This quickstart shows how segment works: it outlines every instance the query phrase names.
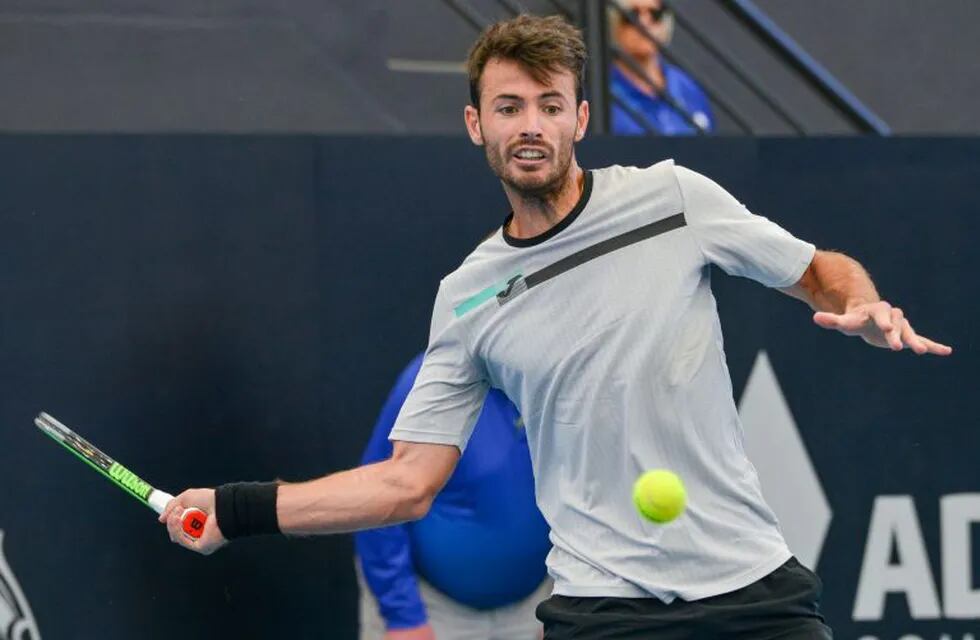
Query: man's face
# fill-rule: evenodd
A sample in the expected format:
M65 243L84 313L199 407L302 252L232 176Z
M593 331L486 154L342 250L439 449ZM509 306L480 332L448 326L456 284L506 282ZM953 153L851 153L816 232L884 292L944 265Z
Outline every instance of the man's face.
M484 145L491 170L507 185L522 194L542 196L556 191L563 185L571 164L574 143L583 138L588 120L588 103L576 104L574 75L569 71L553 72L544 85L539 83L518 63L510 60L492 59L485 66L481 80L480 110L467 105L465 115L468 132L474 144Z
M662 0L630 0L626 6L627 11L631 12L641 25L660 42L664 42L667 37L667 29L665 25ZM659 47L642 34L625 19L621 19L615 30L615 38L621 48L631 57L642 60L657 53Z

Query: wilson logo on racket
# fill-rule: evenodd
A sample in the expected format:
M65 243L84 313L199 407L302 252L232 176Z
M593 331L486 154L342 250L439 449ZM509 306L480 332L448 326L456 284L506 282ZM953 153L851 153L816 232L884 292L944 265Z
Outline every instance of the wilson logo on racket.
M110 477L117 481L142 499L146 500L154 488L133 473L118 463L113 462L108 471Z
M40 640L40 633L28 603L3 554L3 531L0 529L0 640Z

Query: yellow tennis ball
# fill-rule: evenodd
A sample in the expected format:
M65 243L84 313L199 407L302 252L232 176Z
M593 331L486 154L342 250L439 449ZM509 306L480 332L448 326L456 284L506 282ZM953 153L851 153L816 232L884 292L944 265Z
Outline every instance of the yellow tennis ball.
M643 473L634 484L633 493L633 499L636 507L642 516L654 522L663 523L672 521L683 512L686 504L686 490L680 478L673 472L663 469L657 469Z

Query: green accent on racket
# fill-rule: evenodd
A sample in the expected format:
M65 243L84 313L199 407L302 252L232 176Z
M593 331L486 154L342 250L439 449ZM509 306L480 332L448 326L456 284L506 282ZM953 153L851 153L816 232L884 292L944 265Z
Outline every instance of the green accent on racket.
M153 492L153 487L66 427L46 414L42 413L35 420L35 424L47 435L85 463L138 500L149 506L148 497Z

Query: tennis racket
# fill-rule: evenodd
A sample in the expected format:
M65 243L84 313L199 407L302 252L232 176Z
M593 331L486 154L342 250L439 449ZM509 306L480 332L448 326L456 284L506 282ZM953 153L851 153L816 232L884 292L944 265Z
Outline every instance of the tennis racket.
M43 412L35 418L35 425L42 431L101 474L138 500L160 514L173 496L168 493L155 488L122 465L114 460L69 428L48 414ZM189 537L197 539L203 534L207 516L203 509L189 508L184 511L181 518L183 532Z

